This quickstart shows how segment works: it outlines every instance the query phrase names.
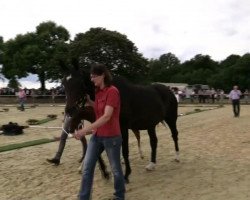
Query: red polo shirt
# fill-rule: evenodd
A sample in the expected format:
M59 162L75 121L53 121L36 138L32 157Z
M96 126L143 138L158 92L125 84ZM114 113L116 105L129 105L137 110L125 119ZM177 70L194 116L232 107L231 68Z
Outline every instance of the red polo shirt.
M97 119L101 117L104 113L105 106L108 105L113 107L114 109L111 117L110 120L100 127L97 130L95 134L99 136L106 137L111 137L120 135L120 125L119 121L120 109L120 97L118 89L114 86L109 86L111 87L106 87L97 91L96 90L95 99L95 103L94 107L96 118Z

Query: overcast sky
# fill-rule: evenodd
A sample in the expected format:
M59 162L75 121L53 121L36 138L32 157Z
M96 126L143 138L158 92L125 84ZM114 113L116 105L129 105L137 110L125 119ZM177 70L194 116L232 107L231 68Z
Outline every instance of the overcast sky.
M37 25L45 21L53 21L58 25L64 26L70 33L73 40L75 34L88 31L92 27L101 27L127 35L128 39L135 43L139 51L147 58L157 58L164 53L170 52L174 54L182 61L192 58L197 54L210 55L213 60L220 61L232 54L242 55L250 51L250 0L143 0L72 0L68 1L64 0L0 0L0 36L4 36L4 41L13 38L18 34L24 34L28 32L34 32Z

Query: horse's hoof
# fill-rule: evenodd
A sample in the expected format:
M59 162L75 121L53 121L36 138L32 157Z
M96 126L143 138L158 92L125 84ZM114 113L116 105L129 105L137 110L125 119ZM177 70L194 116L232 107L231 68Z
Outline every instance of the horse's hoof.
M85 157L81 157L78 161L80 163L82 163L84 158Z
M152 171L155 170L156 166L156 164L152 162L150 162L146 167L147 172L148 171Z
M51 159L46 159L48 163L54 164L54 165L58 166L60 164L60 160L55 158Z
M130 182L128 178L124 177L125 183L125 184L129 184Z
M174 161L179 163L181 161L178 159L174 159Z

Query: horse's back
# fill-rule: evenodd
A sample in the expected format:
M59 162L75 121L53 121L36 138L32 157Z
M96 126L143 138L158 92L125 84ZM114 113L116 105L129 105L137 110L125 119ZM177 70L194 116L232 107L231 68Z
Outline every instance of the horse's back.
M147 129L150 127L154 126L164 119L165 113L165 108L162 99L157 91L151 86L134 85L126 82L122 79L121 81L117 80L113 83L118 89L120 93L121 99L121 118L128 121L129 128L134 129L140 130Z

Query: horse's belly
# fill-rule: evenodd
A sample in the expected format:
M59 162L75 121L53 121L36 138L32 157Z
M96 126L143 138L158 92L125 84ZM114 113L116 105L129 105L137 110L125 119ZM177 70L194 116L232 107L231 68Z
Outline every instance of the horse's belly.
M128 129L129 127L129 129L140 130L146 130L152 127L155 127L158 123L162 121L164 119L159 118L152 120L152 117L151 119L149 118L145 119L142 119L138 120L130 121Z

